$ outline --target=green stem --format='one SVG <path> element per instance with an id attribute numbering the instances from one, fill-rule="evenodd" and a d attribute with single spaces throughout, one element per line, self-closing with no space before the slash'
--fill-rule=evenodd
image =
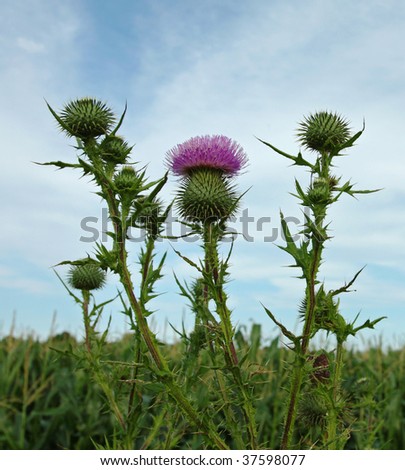
<path id="1" fill-rule="evenodd" d="M 90 325 L 89 310 L 90 296 L 90 292 L 86 290 L 82 290 L 83 301 L 82 305 L 83 319 L 85 331 L 85 342 L 86 348 L 89 354 L 91 354 Z"/>
<path id="2" fill-rule="evenodd" d="M 137 325 L 155 363 L 161 374 L 160 378 L 168 390 L 169 394 L 178 404 L 194 425 L 204 431 L 212 443 L 220 449 L 226 449 L 228 448 L 219 435 L 206 421 L 203 415 L 201 418 L 184 395 L 175 380 L 169 367 L 158 346 L 155 338 L 148 326 L 146 319 L 143 314 L 141 307 L 134 294 L 131 277 L 126 264 L 126 254 L 125 249 L 121 249 L 120 255 L 121 263 L 121 280 L 136 318 Z"/>
<path id="3" fill-rule="evenodd" d="M 128 419 L 133 416 L 134 407 L 134 403 L 136 391 L 137 380 L 139 369 L 139 365 L 141 361 L 141 344 L 139 336 L 139 332 L 138 329 L 135 333 L 135 344 L 134 359 L 134 363 L 137 364 L 133 368 L 131 372 L 131 378 L 132 382 L 131 389 L 129 395 L 128 402 L 127 415 Z M 142 396 L 140 396 L 140 401 L 142 404 Z M 138 392 L 139 396 L 140 394 L 139 390 Z"/>
<path id="4" fill-rule="evenodd" d="M 301 355 L 305 356 L 307 353 L 310 340 L 313 328 L 316 303 L 316 292 L 315 288 L 317 280 L 317 275 L 321 259 L 323 245 L 317 240 L 313 238 L 313 251 L 312 249 L 313 259 L 309 278 L 307 281 L 307 295 L 306 293 L 307 301 L 305 319 L 301 344 Z"/>
<path id="5" fill-rule="evenodd" d="M 337 346 L 335 364 L 334 372 L 333 377 L 331 401 L 328 419 L 327 433 L 328 449 L 331 450 L 339 450 L 339 439 L 336 438 L 337 434 L 338 420 L 338 409 L 337 404 L 339 399 L 340 387 L 341 373 L 343 365 L 343 356 L 344 350 L 342 341 L 338 341 Z"/>
<path id="6" fill-rule="evenodd" d="M 213 342 L 209 336 L 209 321 L 207 313 L 209 312 L 209 295 L 207 283 L 204 281 L 203 288 L 203 304 L 202 306 L 203 312 L 196 311 L 196 325 L 198 324 L 198 320 L 202 321 L 205 326 L 206 340 L 208 345 L 210 358 L 211 358 L 214 374 L 217 382 L 224 407 L 223 407 L 227 428 L 231 432 L 237 448 L 241 450 L 245 448 L 245 445 L 241 429 L 235 419 L 235 415 L 233 411 L 224 379 L 223 375 L 219 371 L 217 357 Z M 207 276 L 210 270 L 209 257 L 205 256 L 205 273 Z M 210 319 L 215 328 L 216 329 L 220 328 L 216 319 L 212 316 Z"/>
<path id="7" fill-rule="evenodd" d="M 127 253 L 125 247 L 126 236 L 124 224 L 120 222 L 119 213 L 117 206 L 117 202 L 111 189 L 107 185 L 104 192 L 113 224 L 116 239 L 115 244 L 119 252 L 119 269 L 120 281 L 123 286 L 136 319 L 137 325 L 156 366 L 160 372 L 158 376 L 167 389 L 169 394 L 181 408 L 185 414 L 195 426 L 206 434 L 212 445 L 220 449 L 229 449 L 221 438 L 218 433 L 206 419 L 204 415 L 200 417 L 198 413 L 192 406 L 176 382 L 168 365 L 158 346 L 157 342 L 153 334 L 150 330 L 141 306 L 135 295 L 132 281 L 127 264 Z"/>
<path id="8" fill-rule="evenodd" d="M 94 374 L 96 382 L 102 389 L 109 405 L 119 424 L 124 434 L 126 430 L 126 426 L 124 418 L 115 399 L 114 394 L 111 389 L 109 382 L 101 368 L 99 363 L 96 357 L 94 357 L 91 345 L 91 334 L 93 332 L 89 314 L 90 296 L 90 292 L 87 290 L 82 290 L 83 301 L 82 302 L 82 307 L 85 335 L 85 344 L 88 355 L 87 354 L 87 359 L 90 368 Z"/>
<path id="9" fill-rule="evenodd" d="M 150 267 L 151 262 L 155 245 L 154 239 L 150 237 L 147 237 L 145 255 L 143 262 L 142 270 L 141 291 L 140 296 L 142 300 L 142 296 L 142 292 L 146 287 L 146 281 L 149 273 Z M 141 299 L 142 306 L 144 307 L 143 303 Z"/>
<path id="10" fill-rule="evenodd" d="M 295 362 L 293 370 L 293 375 L 291 381 L 290 394 L 288 404 L 287 411 L 281 444 L 281 449 L 284 450 L 291 449 L 291 445 L 294 429 L 295 422 L 297 411 L 297 407 L 299 392 L 301 388 L 303 377 L 303 362 L 302 357 L 297 353 L 295 357 Z"/>
<path id="11" fill-rule="evenodd" d="M 316 291 L 317 277 L 324 247 L 324 240 L 318 238 L 320 233 L 324 230 L 323 226 L 326 215 L 326 205 L 322 210 L 318 210 L 315 216 L 315 228 L 316 232 L 312 232 L 312 248 L 311 252 L 312 258 L 309 274 L 306 277 L 306 309 L 302 336 L 299 350 L 295 351 L 297 355 L 295 362 L 293 375 L 291 383 L 291 387 L 284 428 L 281 444 L 281 449 L 290 449 L 294 431 L 299 396 L 303 379 L 303 367 L 308 350 L 309 344 L 313 331 L 315 319 L 316 299 Z M 323 167 L 322 172 L 329 171 Z"/>
<path id="12" fill-rule="evenodd" d="M 216 309 L 221 321 L 220 324 L 223 334 L 224 350 L 225 360 L 231 372 L 239 394 L 241 401 L 249 438 L 250 449 L 257 449 L 257 433 L 255 419 L 255 410 L 252 404 L 252 398 L 245 385 L 233 341 L 233 327 L 231 321 L 231 313 L 226 304 L 226 295 L 223 288 L 222 279 L 219 278 L 218 235 L 212 222 L 207 222 L 204 227 L 204 238 L 205 260 L 206 275 L 210 277 L 212 281 L 214 290 L 214 300 L 216 304 Z"/>
<path id="13" fill-rule="evenodd" d="M 93 369 L 95 373 L 96 381 L 103 391 L 107 399 L 108 403 L 114 414 L 121 428 L 124 433 L 126 432 L 126 426 L 124 418 L 116 401 L 115 396 L 110 386 L 110 384 L 106 378 L 104 373 L 100 369 L 99 365 L 93 361 Z"/>
<path id="14" fill-rule="evenodd" d="M 231 402 L 223 375 L 220 370 L 220 366 L 214 345 L 214 342 L 210 336 L 210 330 L 214 326 L 215 330 L 220 327 L 213 317 L 212 321 L 215 323 L 211 324 L 208 321 L 207 315 L 196 314 L 196 326 L 199 325 L 198 320 L 200 320 L 205 326 L 205 336 L 208 347 L 208 353 L 211 360 L 213 373 L 218 387 L 222 402 L 221 407 L 223 410 L 227 425 L 227 429 L 230 433 L 236 444 L 236 449 L 242 450 L 245 449 L 245 443 L 242 435 L 242 431 L 236 419 L 235 414 L 231 406 Z M 189 381 L 191 377 L 193 385 L 195 381 L 195 372 L 196 368 L 193 363 L 196 363 L 198 358 L 197 356 L 193 362 L 189 364 L 189 369 L 191 369 L 191 375 L 187 373 Z M 208 293 L 205 285 L 204 289 L 203 308 L 208 310 Z"/>
<path id="15" fill-rule="evenodd" d="M 305 318 L 300 348 L 299 352 L 296 352 L 296 356 L 291 384 L 290 394 L 281 445 L 281 450 L 290 449 L 294 430 L 297 411 L 298 400 L 303 378 L 303 367 L 313 329 L 316 303 L 316 294 L 315 290 L 317 275 L 320 263 L 323 245 L 315 239 L 313 239 L 313 256 L 312 265 L 309 278 L 307 279 L 306 296 L 307 297 Z"/>
<path id="16" fill-rule="evenodd" d="M 342 340 L 337 342 L 336 358 L 334 374 L 333 381 L 333 398 L 335 402 L 338 398 L 340 390 L 341 370 L 342 372 L 343 364 L 343 359 L 344 349 Z"/>

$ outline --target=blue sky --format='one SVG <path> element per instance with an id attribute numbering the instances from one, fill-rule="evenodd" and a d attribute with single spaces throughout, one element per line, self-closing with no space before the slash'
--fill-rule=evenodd
<path id="1" fill-rule="evenodd" d="M 2 165 L 0 190 L 3 220 L 0 236 L 0 334 L 8 333 L 14 321 L 16 333 L 49 334 L 55 310 L 54 331 L 81 332 L 80 314 L 50 268 L 61 260 L 81 258 L 92 246 L 81 241 L 80 221 L 87 216 L 101 217 L 102 207 L 90 184 L 73 172 L 35 166 L 32 162 L 59 159 L 72 161 L 75 154 L 70 142 L 58 130 L 45 106 L 44 98 L 59 110 L 69 99 L 93 95 L 109 103 L 118 114 L 128 102 L 128 114 L 121 133 L 135 146 L 133 158 L 147 164 L 152 178 L 163 175 L 165 151 L 194 135 L 225 134 L 239 141 L 249 155 L 250 165 L 238 182 L 242 191 L 250 188 L 242 204 L 252 218 L 271 217 L 271 222 L 263 227 L 269 231 L 279 229 L 279 211 L 302 220 L 299 209 L 289 192 L 293 190 L 295 176 L 305 185 L 308 175 L 292 167 L 257 141 L 255 135 L 293 154 L 299 151 L 294 132 L 302 116 L 321 109 L 335 110 L 349 119 L 356 131 L 366 119 L 366 131 L 348 156 L 341 158 L 336 172 L 357 183 L 359 188 L 385 188 L 379 193 L 355 199 L 347 198 L 329 212 L 334 238 L 326 249 L 322 276 L 328 288 L 336 288 L 367 264 L 356 284 L 356 291 L 341 299 L 342 313 L 350 320 L 360 311 L 360 321 L 385 315 L 389 317 L 373 331 L 364 335 L 364 341 L 382 339 L 389 345 L 405 343 L 405 186 L 405 116 L 405 3 L 400 0 L 336 1 L 307 0 L 195 1 L 158 0 L 76 1 L 27 0 L 23 2 L 3 0 L 0 30 Z M 304 290 L 301 281 L 293 277 L 299 273 L 285 267 L 291 260 L 251 224 L 252 243 L 239 238 L 234 247 L 229 292 L 235 322 L 240 325 L 262 322 L 266 339 L 278 333 L 263 312 L 262 302 L 291 328 L 296 328 L 296 308 Z M 154 327 L 168 339 L 172 334 L 166 322 L 193 324 L 185 299 L 178 296 L 171 272 L 186 280 L 195 274 L 179 260 L 168 243 L 160 243 L 159 252 L 169 251 L 165 276 L 160 285 L 161 295 L 155 302 Z M 113 314 L 113 332 L 125 331 L 125 322 L 116 303 L 106 313 Z M 176 248 L 197 260 L 199 244 L 176 244 Z M 177 184 L 173 178 L 163 194 L 167 202 L 172 198 Z M 112 277 L 100 300 L 115 293 L 116 280 Z M 135 243 L 130 252 L 135 263 L 137 250 Z"/>

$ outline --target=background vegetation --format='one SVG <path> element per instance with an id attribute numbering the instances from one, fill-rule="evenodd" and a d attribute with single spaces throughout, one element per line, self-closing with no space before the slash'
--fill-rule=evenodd
<path id="1" fill-rule="evenodd" d="M 117 440 L 119 428 L 105 401 L 102 391 L 94 382 L 75 352 L 84 350 L 84 346 L 68 334 L 61 334 L 42 342 L 29 338 L 4 337 L 0 342 L 0 449 L 79 449 L 112 448 Z M 351 432 L 346 449 L 405 449 L 405 348 L 395 350 L 385 349 L 380 346 L 369 346 L 365 351 L 347 351 L 344 358 L 343 387 L 351 407 L 345 411 Z M 152 381 L 146 368 L 142 370 L 136 383 L 130 380 L 134 351 L 133 337 L 127 336 L 118 341 L 105 343 L 101 361 L 109 380 L 116 383 L 116 400 L 122 410 L 128 406 L 128 396 L 131 400 L 131 417 L 137 428 L 131 433 L 132 441 L 125 445 L 130 448 L 158 449 L 173 448 L 202 448 L 202 439 L 183 420 L 179 411 L 168 398 L 163 386 Z M 236 333 L 237 346 L 242 356 L 246 354 L 256 404 L 259 429 L 259 441 L 262 448 L 275 449 L 279 444 L 288 385 L 286 362 L 293 360 L 288 349 L 281 347 L 278 338 L 263 344 L 260 325 L 253 325 L 250 331 L 240 330 Z M 200 351 L 198 362 L 192 362 L 192 370 L 188 370 L 189 389 L 199 409 L 210 413 L 210 408 L 217 398 L 210 389 L 203 386 L 208 374 L 213 374 L 212 368 L 208 367 L 209 357 Z M 183 336 L 182 340 L 173 345 L 162 345 L 173 369 L 186 371 L 190 365 L 188 361 L 192 355 L 187 337 Z M 307 410 L 311 399 L 307 396 L 302 404 L 303 409 L 298 417 L 298 430 L 304 441 L 307 419 L 317 421 L 315 409 Z M 223 417 L 218 416 L 218 426 L 220 430 Z M 223 429 L 226 439 L 232 440 Z"/>

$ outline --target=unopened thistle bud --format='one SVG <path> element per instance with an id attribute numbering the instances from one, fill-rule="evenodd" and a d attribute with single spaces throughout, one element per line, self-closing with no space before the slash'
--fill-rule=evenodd
<path id="1" fill-rule="evenodd" d="M 93 263 L 88 263 L 88 264 L 73 266 L 69 271 L 67 280 L 70 286 L 76 289 L 81 290 L 89 291 L 99 289 L 103 287 L 105 283 L 106 274 L 97 264 Z"/>
<path id="2" fill-rule="evenodd" d="M 141 176 L 137 173 L 133 167 L 129 166 L 124 166 L 114 177 L 114 183 L 116 190 L 119 195 L 122 206 L 128 212 L 133 202 L 139 195 L 142 189 L 142 185 L 143 181 Z"/>
<path id="3" fill-rule="evenodd" d="M 321 111 L 306 117 L 304 121 L 299 124 L 297 136 L 300 143 L 310 150 L 317 151 L 321 153 L 325 152 L 329 153 L 334 151 L 346 143 L 351 138 L 351 131 L 347 121 L 337 114 L 325 111 Z"/>
<path id="4" fill-rule="evenodd" d="M 309 202 L 313 205 L 319 204 L 323 205 L 327 204 L 331 202 L 331 191 L 330 187 L 328 183 L 320 183 L 315 181 L 312 187 L 308 191 L 307 195 Z"/>
<path id="5" fill-rule="evenodd" d="M 238 203 L 238 195 L 231 184 L 216 170 L 208 169 L 198 169 L 191 175 L 182 182 L 178 195 L 177 207 L 182 217 L 190 221 L 195 221 L 203 223 L 206 221 L 213 221 L 221 219 L 228 219 L 236 212 Z"/>
<path id="6" fill-rule="evenodd" d="M 113 135 L 109 135 L 101 142 L 100 146 L 100 150 L 101 156 L 104 161 L 116 164 L 123 164 L 127 161 L 128 157 L 132 150 L 132 148 L 121 137 Z"/>
<path id="7" fill-rule="evenodd" d="M 114 183 L 116 187 L 119 192 L 131 192 L 138 193 L 142 184 L 142 180 L 141 179 L 135 170 L 132 166 L 124 166 L 119 173 L 116 174 L 114 178 Z"/>
<path id="8" fill-rule="evenodd" d="M 298 419 L 303 428 L 307 429 L 316 426 L 324 427 L 326 423 L 329 409 L 328 406 L 328 399 L 324 392 L 318 388 L 313 388 L 302 395 L 299 405 L 298 412 Z"/>
<path id="9" fill-rule="evenodd" d="M 111 109 L 104 103 L 93 98 L 83 98 L 69 102 L 59 114 L 60 126 L 69 136 L 77 137 L 84 140 L 91 138 L 95 138 L 108 132 L 115 121 L 114 115 Z"/>
<path id="10" fill-rule="evenodd" d="M 143 198 L 139 198 L 139 203 L 143 206 L 139 217 L 136 222 L 139 227 L 144 229 L 151 238 L 156 239 L 161 231 L 161 227 L 164 221 L 165 217 L 162 202 L 157 199 L 153 201 L 146 205 Z"/>

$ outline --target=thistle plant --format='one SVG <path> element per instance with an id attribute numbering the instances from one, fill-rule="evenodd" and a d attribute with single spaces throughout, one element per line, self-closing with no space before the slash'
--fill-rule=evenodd
<path id="1" fill-rule="evenodd" d="M 344 150 L 352 147 L 362 134 L 365 129 L 353 134 L 348 122 L 338 114 L 323 111 L 307 116 L 299 125 L 297 133 L 299 144 L 315 155 L 312 160 L 304 158 L 301 152 L 294 156 L 282 151 L 265 141 L 261 141 L 275 152 L 291 161 L 295 165 L 305 167 L 310 172 L 310 183 L 306 190 L 295 180 L 296 196 L 306 209 L 303 213 L 305 218 L 300 243 L 295 242 L 282 212 L 281 223 L 286 246 L 280 247 L 294 259 L 294 267 L 298 268 L 305 283 L 305 293 L 299 311 L 302 322 L 302 332 L 298 337 L 291 332 L 266 308 L 266 312 L 290 341 L 295 358 L 292 366 L 290 394 L 286 408 L 284 428 L 281 445 L 281 449 L 290 449 L 296 445 L 294 431 L 298 412 L 301 420 L 319 427 L 321 435 L 316 437 L 322 448 L 337 449 L 342 448 L 349 436 L 349 432 L 344 423 L 344 415 L 347 407 L 341 389 L 341 375 L 344 358 L 344 345 L 348 337 L 365 328 L 373 328 L 382 318 L 355 326 L 356 319 L 349 323 L 340 313 L 338 296 L 349 291 L 362 269 L 356 273 L 352 280 L 341 287 L 327 291 L 323 282 L 319 278 L 319 272 L 323 257 L 324 248 L 331 238 L 327 219 L 327 212 L 331 205 L 337 202 L 343 194 L 353 196 L 375 192 L 375 190 L 356 190 L 350 181 L 342 183 L 341 177 L 335 176 L 332 172 L 336 158 L 341 157 Z M 334 354 L 313 356 L 310 350 L 310 341 L 320 329 L 336 338 L 336 349 Z"/>
<path id="2" fill-rule="evenodd" d="M 118 424 L 122 433 L 125 433 L 127 428 L 124 416 L 118 403 L 115 391 L 111 385 L 111 378 L 109 372 L 105 368 L 103 362 L 103 350 L 106 345 L 106 339 L 108 332 L 108 326 L 102 335 L 98 329 L 98 325 L 103 313 L 104 307 L 116 299 L 112 298 L 98 305 L 93 292 L 103 288 L 106 282 L 106 272 L 96 263 L 88 259 L 82 259 L 72 263 L 71 267 L 67 275 L 67 283 L 55 272 L 59 279 L 75 302 L 81 306 L 85 335 L 84 341 L 85 347 L 85 354 L 82 354 L 80 350 L 74 351 L 71 346 L 70 353 L 87 373 L 92 374 L 96 383 L 103 391 L 107 408 L 110 409 Z M 81 292 L 81 297 L 75 294 L 77 290 Z"/>
<path id="3" fill-rule="evenodd" d="M 196 314 L 196 327 L 193 335 L 201 337 L 201 332 L 206 332 L 206 342 L 210 348 L 219 347 L 224 355 L 225 369 L 231 376 L 238 394 L 238 398 L 246 425 L 247 439 L 235 424 L 234 413 L 229 403 L 228 393 L 221 376 L 217 375 L 218 386 L 222 394 L 223 402 L 227 404 L 225 411 L 227 423 L 239 448 L 245 448 L 247 441 L 250 448 L 257 448 L 257 434 L 251 392 L 246 382 L 234 344 L 234 330 L 231 319 L 231 312 L 227 304 L 227 295 L 224 288 L 228 274 L 228 259 L 221 260 L 219 254 L 219 245 L 226 232 L 228 220 L 236 213 L 240 200 L 240 196 L 233 182 L 234 178 L 247 165 L 247 156 L 239 144 L 227 137 L 220 135 L 194 137 L 167 152 L 167 163 L 172 173 L 181 179 L 176 200 L 177 208 L 183 223 L 188 224 L 202 239 L 204 255 L 201 265 L 194 264 L 201 276 L 194 286 L 194 295 L 188 296 L 191 300 Z M 216 317 L 210 310 L 209 305 L 210 300 L 214 301 Z M 213 367 L 217 367 L 215 355 L 212 350 Z"/>
<path id="4" fill-rule="evenodd" d="M 80 290 L 82 293 L 82 303 L 75 298 L 76 301 L 82 304 L 83 320 L 85 331 L 85 342 L 88 352 L 91 353 L 91 336 L 94 332 L 101 313 L 99 308 L 94 308 L 90 314 L 89 309 L 91 291 L 100 289 L 105 285 L 106 273 L 96 263 L 87 263 L 87 264 L 72 266 L 68 274 L 68 284 L 74 289 Z M 95 321 L 91 322 L 92 315 L 95 314 Z"/>
<path id="5" fill-rule="evenodd" d="M 72 355 L 92 374 L 95 381 L 102 390 L 115 421 L 113 447 L 130 449 L 142 438 L 141 447 L 146 448 L 156 441 L 164 448 L 174 448 L 185 436 L 193 435 L 190 447 L 256 449 L 260 447 L 260 431 L 269 425 L 256 415 L 257 375 L 269 372 L 260 366 L 251 374 L 260 343 L 260 331 L 255 328 L 255 344 L 249 349 L 240 331 L 236 335 L 226 290 L 232 246 L 225 258 L 220 251 L 230 219 L 237 213 L 242 195 L 235 184 L 236 176 L 247 166 L 247 155 L 236 141 L 221 135 L 194 137 L 168 151 L 165 164 L 180 182 L 173 204 L 164 206 L 159 194 L 167 181 L 168 173 L 156 181 L 148 181 L 145 168 L 130 160 L 133 148 L 119 133 L 127 108 L 118 118 L 108 105 L 94 98 L 82 98 L 70 102 L 58 112 L 48 106 L 61 131 L 76 141 L 77 159 L 74 163 L 58 161 L 43 163 L 61 169 L 77 169 L 97 186 L 97 194 L 107 207 L 112 229 L 106 233 L 110 243 L 96 242 L 92 253 L 81 259 L 59 263 L 71 266 L 65 281 L 58 275 L 68 292 L 81 307 L 84 327 L 84 342 L 80 352 Z M 272 150 L 310 172 L 309 184 L 306 189 L 295 180 L 296 195 L 304 209 L 304 223 L 298 241 L 292 236 L 287 221 L 281 212 L 281 223 L 285 245 L 280 247 L 292 257 L 304 283 L 304 295 L 299 307 L 302 329 L 300 334 L 294 334 L 265 307 L 266 312 L 290 342 L 292 353 L 284 351 L 283 357 L 291 358 L 289 397 L 286 404 L 281 449 L 303 446 L 336 449 L 343 448 L 349 436 L 351 415 L 341 379 L 345 357 L 346 338 L 366 328 L 373 328 L 382 318 L 360 324 L 345 319 L 339 309 L 339 295 L 350 291 L 362 268 L 343 286 L 328 290 L 319 277 L 325 248 L 331 239 L 327 217 L 329 208 L 344 194 L 352 196 L 370 193 L 374 190 L 356 190 L 350 181 L 343 182 L 333 172 L 336 160 L 359 139 L 365 128 L 354 134 L 347 121 L 337 114 L 323 111 L 308 116 L 299 124 L 297 135 L 300 145 L 311 154 L 308 158 L 290 155 L 263 141 Z M 181 294 L 189 299 L 195 318 L 193 332 L 180 332 L 186 352 L 180 363 L 166 357 L 168 348 L 160 343 L 150 326 L 153 310 L 150 303 L 157 295 L 157 283 L 162 276 L 166 255 L 158 257 L 155 243 L 164 237 L 164 224 L 174 203 L 182 222 L 201 237 L 202 258 L 196 263 L 176 251 L 178 255 L 197 270 L 199 276 L 190 284 L 183 284 L 176 278 Z M 100 320 L 104 307 L 114 299 L 98 304 L 95 293 L 104 286 L 107 273 L 118 277 L 121 286 L 118 295 L 132 335 L 131 359 L 117 362 L 109 360 L 107 338 L 109 326 L 101 332 Z M 137 253 L 139 272 L 136 279 L 131 272 L 128 242 L 132 230 L 141 230 L 144 236 Z M 334 338 L 337 346 L 331 351 L 315 351 L 313 337 L 321 330 Z M 283 388 L 286 375 L 283 371 L 275 386 Z"/>
<path id="6" fill-rule="evenodd" d="M 47 106 L 61 129 L 68 137 L 76 138 L 76 149 L 79 153 L 76 163 L 55 161 L 44 164 L 55 166 L 60 169 L 68 168 L 79 169 L 83 175 L 90 177 L 97 187 L 97 193 L 107 206 L 113 229 L 107 233 L 111 240 L 111 247 L 96 242 L 94 255 L 82 260 L 61 262 L 74 267 L 69 276 L 69 283 L 82 290 L 85 296 L 83 306 L 84 311 L 89 299 L 89 292 L 95 285 L 95 281 L 103 279 L 102 272 L 110 272 L 118 276 L 123 290 L 120 296 L 131 328 L 134 334 L 135 354 L 134 363 L 129 365 L 133 371 L 131 381 L 133 385 L 129 400 L 127 421 L 120 419 L 124 435 L 130 428 L 133 415 L 131 411 L 135 392 L 134 388 L 138 380 L 136 376 L 140 363 L 154 375 L 154 379 L 159 382 L 169 397 L 177 406 L 188 423 L 204 435 L 208 446 L 221 449 L 228 448 L 216 428 L 194 405 L 186 395 L 163 353 L 155 334 L 151 330 L 147 318 L 152 313 L 147 304 L 155 296 L 154 285 L 161 276 L 164 257 L 155 265 L 155 242 L 161 231 L 162 226 L 168 211 L 162 208 L 157 196 L 167 180 L 167 175 L 156 181 L 148 182 L 145 170 L 128 161 L 132 148 L 123 138 L 117 135 L 125 116 L 126 108 L 119 119 L 106 104 L 93 98 L 83 98 L 69 102 L 59 113 Z M 140 251 L 139 257 L 142 277 L 138 290 L 135 286 L 129 267 L 127 243 L 129 231 L 133 228 L 143 228 L 146 233 L 144 246 Z M 85 326 L 89 327 L 88 315 L 84 314 Z"/>

